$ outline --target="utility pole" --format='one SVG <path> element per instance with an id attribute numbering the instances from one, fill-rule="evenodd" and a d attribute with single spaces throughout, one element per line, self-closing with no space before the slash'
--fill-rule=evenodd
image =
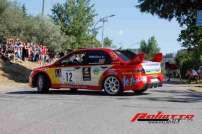
<path id="1" fill-rule="evenodd" d="M 105 26 L 105 22 L 106 22 L 108 21 L 104 20 L 102 22 L 102 49 L 104 46 L 104 34 Z"/>
<path id="2" fill-rule="evenodd" d="M 42 0 L 42 16 L 44 16 L 45 3 L 45 0 Z"/>
<path id="3" fill-rule="evenodd" d="M 102 49 L 104 46 L 104 34 L 105 26 L 105 22 L 107 22 L 109 18 L 116 16 L 112 14 L 113 15 L 111 15 L 104 17 L 100 18 L 95 24 L 92 30 L 94 36 L 96 37 L 97 32 L 96 31 L 100 29 L 101 27 L 102 29 L 102 33 L 101 34 L 102 38 L 101 36 L 102 40 L 101 38 Z M 96 27 L 100 22 L 102 22 L 102 26 Z"/>
<path id="4" fill-rule="evenodd" d="M 104 34 L 105 26 L 105 22 L 108 22 L 108 19 L 111 18 L 115 16 L 114 14 L 107 16 L 100 19 L 100 22 L 102 22 L 102 49 L 104 46 Z"/>

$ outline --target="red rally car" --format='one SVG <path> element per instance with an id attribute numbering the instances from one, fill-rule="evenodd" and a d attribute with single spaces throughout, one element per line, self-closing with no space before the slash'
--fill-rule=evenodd
<path id="1" fill-rule="evenodd" d="M 137 93 L 141 93 L 145 91 L 150 87 L 155 86 L 162 86 L 163 76 L 161 72 L 161 68 L 160 63 L 162 59 L 162 54 L 158 54 L 154 57 L 153 61 L 144 61 L 144 54 L 133 54 L 132 52 L 121 50 L 113 50 L 105 48 L 91 48 L 89 49 L 82 49 L 76 50 L 65 56 L 54 63 L 50 65 L 37 68 L 32 71 L 29 78 L 29 82 L 31 87 L 37 87 L 38 92 L 47 92 L 51 88 L 59 89 L 60 88 L 69 88 L 72 90 L 83 89 L 96 90 L 100 91 L 104 89 L 105 92 L 110 95 L 115 95 L 123 93 L 125 91 L 131 90 Z"/>

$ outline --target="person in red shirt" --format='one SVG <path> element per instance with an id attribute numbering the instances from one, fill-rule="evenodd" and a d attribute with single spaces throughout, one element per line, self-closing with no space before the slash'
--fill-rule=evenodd
<path id="1" fill-rule="evenodd" d="M 47 50 L 46 46 L 42 46 L 41 53 L 42 62 L 41 63 L 42 66 L 45 65 L 46 61 Z"/>

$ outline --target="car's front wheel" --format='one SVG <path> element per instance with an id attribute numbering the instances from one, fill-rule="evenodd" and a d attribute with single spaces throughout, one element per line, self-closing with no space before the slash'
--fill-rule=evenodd
<path id="1" fill-rule="evenodd" d="M 44 77 L 46 76 L 40 74 L 38 77 L 37 82 L 37 91 L 40 93 L 45 93 L 49 91 L 49 82 L 47 78 L 48 77 Z"/>
<path id="2" fill-rule="evenodd" d="M 123 88 L 122 90 L 121 82 L 114 76 L 111 76 L 107 77 L 104 81 L 103 86 L 105 93 L 107 93 L 109 95 L 117 95 L 123 93 Z"/>

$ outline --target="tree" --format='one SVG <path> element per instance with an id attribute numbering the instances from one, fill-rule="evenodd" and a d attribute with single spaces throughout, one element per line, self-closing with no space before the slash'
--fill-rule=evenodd
<path id="1" fill-rule="evenodd" d="M 6 0 L 0 0 L 0 16 L 2 14 L 7 7 L 8 5 L 8 1 Z"/>
<path id="2" fill-rule="evenodd" d="M 107 37 L 105 38 L 104 39 L 104 47 L 111 47 L 112 45 L 112 40 Z"/>
<path id="3" fill-rule="evenodd" d="M 202 9 L 202 1 L 198 0 L 168 0 L 170 1 L 162 0 L 138 0 L 139 4 L 137 7 L 139 8 L 141 12 L 145 12 L 153 14 L 151 15 L 156 15 L 162 18 L 169 20 L 176 19 L 180 25 L 181 26 L 183 26 L 183 30 L 181 32 L 179 36 L 178 41 L 182 42 L 182 46 L 189 50 L 189 51 L 193 51 L 195 55 L 193 60 L 197 59 L 199 62 L 202 55 L 201 50 L 202 52 L 202 28 L 198 27 L 195 25 L 196 21 L 196 13 L 198 9 Z"/>
<path id="4" fill-rule="evenodd" d="M 24 32 L 20 38 L 26 41 L 47 45 L 50 51 L 55 53 L 67 50 L 70 48 L 65 47 L 65 44 L 68 44 L 69 40 L 69 37 L 65 35 L 60 31 L 60 27 L 54 24 L 54 23 L 51 18 L 47 17 L 40 16 L 36 16 L 36 17 L 27 18 L 25 26 L 23 30 Z"/>
<path id="5" fill-rule="evenodd" d="M 195 57 L 194 59 L 195 55 L 195 52 L 187 50 L 188 49 L 183 49 L 178 51 L 175 59 L 177 64 L 180 68 L 182 76 L 185 77 L 186 71 L 191 68 L 199 69 L 198 68 L 199 65 L 200 67 L 200 62 L 198 62 L 198 61 Z"/>
<path id="6" fill-rule="evenodd" d="M 19 36 L 22 31 L 22 27 L 24 26 L 24 22 L 22 21 L 24 21 L 22 11 L 18 6 L 17 4 L 13 2 L 14 3 L 9 3 L 1 14 L 0 21 L 0 34 L 2 34 L 3 38 L 11 37 L 15 36 Z"/>
<path id="7" fill-rule="evenodd" d="M 70 41 L 69 37 L 62 33 L 59 26 L 55 25 L 53 21 L 50 17 L 36 16 L 28 16 L 26 10 L 25 6 L 22 6 L 15 2 L 9 1 L 4 8 L 4 10 L 1 10 L 0 17 L 0 43 L 4 42 L 5 43 L 6 38 L 18 38 L 23 41 L 26 42 L 30 42 L 47 45 L 50 51 L 55 53 L 60 51 L 64 51 L 68 49 L 69 48 L 65 47 Z M 3 9 L 2 7 L 4 6 L 0 5 L 0 8 Z M 0 0 L 1 3 L 4 0 Z"/>
<path id="8" fill-rule="evenodd" d="M 174 18 L 182 25 L 187 24 L 190 20 L 193 15 L 194 14 L 195 14 L 197 9 L 202 9 L 202 1 L 198 0 L 157 0 L 138 0 L 139 5 L 137 7 L 141 10 L 139 11 L 144 12 L 151 13 L 152 15 L 156 15 L 162 18 L 166 19 L 171 20 Z"/>
<path id="9" fill-rule="evenodd" d="M 202 52 L 201 54 L 202 50 L 202 28 L 199 27 L 195 25 L 195 20 L 197 19 L 193 18 L 192 22 L 189 23 L 191 24 L 188 24 L 186 29 L 182 30 L 179 36 L 178 41 L 182 42 L 182 46 L 186 48 L 190 51 L 193 51 L 194 53 L 194 55 L 193 60 L 197 60 L 198 62 L 202 62 L 201 60 Z"/>
<path id="10" fill-rule="evenodd" d="M 99 47 L 100 43 L 90 31 L 90 27 L 93 22 L 93 7 L 90 6 L 87 0 L 83 0 L 79 1 L 70 0 L 67 2 L 74 2 L 75 9 L 69 9 L 74 7 L 72 5 L 68 7 L 68 11 L 72 12 L 68 18 L 71 23 L 67 23 L 67 27 L 64 27 L 64 29 L 62 32 L 61 27 L 63 25 L 59 25 L 60 21 L 58 21 L 58 25 L 56 25 L 52 18 L 48 17 L 27 15 L 26 7 L 23 5 L 21 5 L 14 1 L 0 0 L 0 43 L 5 42 L 7 38 L 17 38 L 25 42 L 31 42 L 39 44 L 43 44 L 47 46 L 51 52 L 55 52 L 54 53 L 63 51 L 64 53 L 68 49 L 73 48 L 77 45 L 76 47 Z M 65 32 L 63 31 L 68 30 Z"/>
<path id="11" fill-rule="evenodd" d="M 140 51 L 145 53 L 149 53 L 148 50 L 147 44 L 145 40 L 142 40 L 140 43 Z"/>
<path id="12" fill-rule="evenodd" d="M 140 51 L 145 53 L 145 59 L 152 59 L 155 54 L 159 53 L 160 49 L 158 46 L 157 40 L 156 40 L 154 36 L 151 37 L 151 39 L 150 37 L 147 43 L 145 40 L 142 40 L 140 43 Z"/>
<path id="13" fill-rule="evenodd" d="M 25 4 L 23 4 L 22 7 L 22 11 L 24 16 L 28 16 L 27 15 L 26 9 L 27 11 Z"/>
<path id="14" fill-rule="evenodd" d="M 2 29 L 6 29 L 4 28 L 3 28 L 1 24 L 3 20 L 2 17 L 3 12 L 4 12 L 8 5 L 8 4 L 7 0 L 0 0 L 0 44 L 4 42 L 5 42 L 5 40 L 4 36 L 2 32 Z"/>
<path id="15" fill-rule="evenodd" d="M 52 10 L 53 14 L 52 17 L 56 24 L 60 26 L 62 33 L 63 31 L 66 35 L 71 37 L 72 41 L 70 45 L 70 48 L 89 47 L 94 47 L 90 44 L 92 43 L 94 39 L 90 33 L 93 25 L 94 17 L 96 16 L 94 8 L 94 5 L 90 4 L 90 0 L 68 0 L 63 4 L 59 4 L 59 3 L 55 5 L 54 6 Z"/>

